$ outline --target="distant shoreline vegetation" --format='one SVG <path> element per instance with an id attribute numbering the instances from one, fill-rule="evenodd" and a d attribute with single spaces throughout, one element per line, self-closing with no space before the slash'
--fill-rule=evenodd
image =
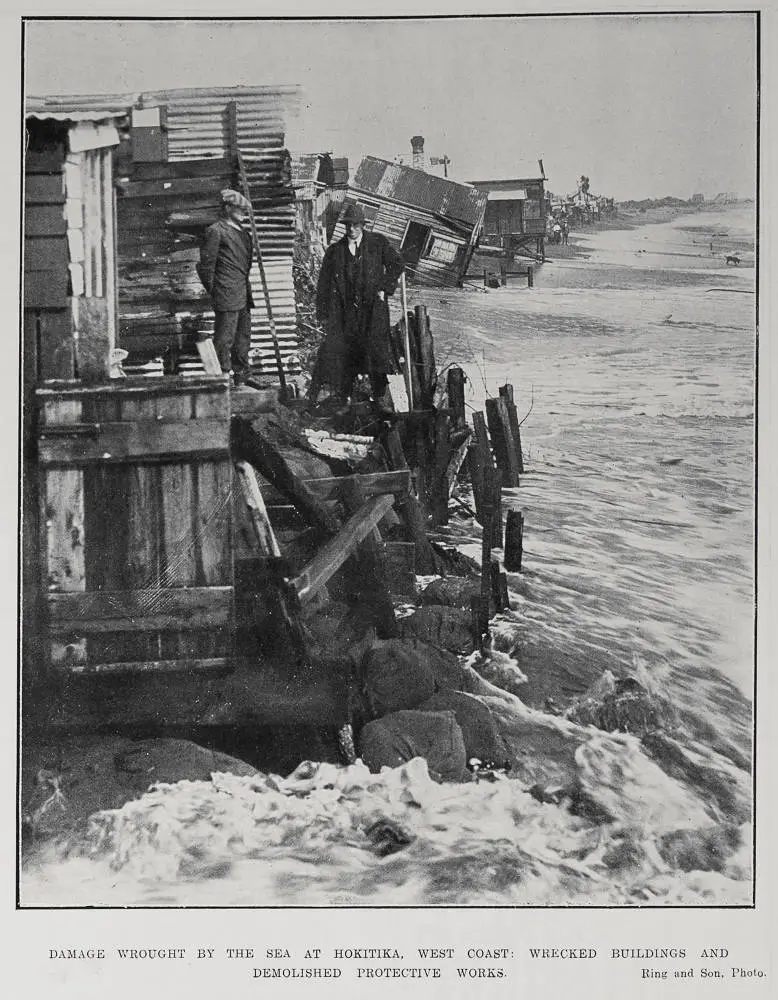
<path id="1" fill-rule="evenodd" d="M 645 210 L 661 208 L 679 208 L 690 207 L 699 208 L 720 207 L 737 202 L 743 202 L 748 203 L 754 200 L 746 198 L 742 199 L 731 197 L 725 198 L 718 197 L 710 201 L 690 199 L 682 199 L 670 196 L 666 196 L 660 199 L 627 200 L 616 202 L 618 208 Z"/>

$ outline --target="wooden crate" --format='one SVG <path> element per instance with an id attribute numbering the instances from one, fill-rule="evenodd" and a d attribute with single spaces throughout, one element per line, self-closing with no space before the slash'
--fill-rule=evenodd
<path id="1" fill-rule="evenodd" d="M 132 379 L 94 386 L 53 382 L 36 392 L 39 419 L 38 452 L 41 498 L 41 551 L 49 668 L 71 672 L 102 674 L 218 670 L 229 666 L 233 631 L 232 468 L 229 453 L 230 410 L 228 389 L 224 377 Z"/>

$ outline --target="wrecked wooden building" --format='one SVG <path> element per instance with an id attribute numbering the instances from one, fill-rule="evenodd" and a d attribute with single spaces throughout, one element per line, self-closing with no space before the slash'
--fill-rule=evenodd
<path id="1" fill-rule="evenodd" d="M 508 253 L 529 253 L 543 257 L 546 231 L 546 203 L 545 184 L 546 180 L 542 160 L 538 160 L 538 170 L 523 169 L 521 176 L 512 179 L 471 181 L 472 186 L 488 195 L 481 243 L 485 246 L 497 247 Z"/>
<path id="2" fill-rule="evenodd" d="M 453 286 L 461 284 L 482 230 L 488 195 L 472 187 L 430 174 L 422 170 L 367 155 L 360 163 L 348 191 L 345 203 L 358 203 L 364 210 L 367 230 L 383 234 L 402 253 L 409 278 L 418 284 L 432 286 Z M 339 223 L 334 232 L 333 240 L 343 235 L 344 227 Z"/>
<path id="3" fill-rule="evenodd" d="M 284 366 L 292 373 L 296 365 L 296 330 L 292 265 L 295 225 L 295 203 L 290 158 L 284 144 L 286 124 L 298 98 L 296 88 L 238 87 L 158 91 L 139 94 L 29 98 L 26 105 L 27 158 L 25 171 L 28 208 L 26 230 L 36 254 L 54 250 L 45 240 L 64 236 L 69 270 L 68 288 L 60 288 L 60 298 L 106 298 L 106 324 L 111 346 L 128 351 L 127 369 L 146 365 L 153 372 L 155 358 L 168 375 L 201 369 L 194 345 L 197 337 L 213 330 L 213 314 L 208 296 L 196 274 L 200 243 L 206 227 L 218 218 L 221 188 L 243 189 L 237 166 L 238 151 L 242 156 L 266 271 L 270 308 Z M 264 291 L 254 273 L 251 362 L 256 372 L 272 373 L 277 367 Z M 61 275 L 59 258 L 32 261 L 28 254 L 27 270 L 40 276 L 51 262 Z M 64 212 L 56 207 L 60 202 L 35 202 L 35 186 L 51 188 L 44 197 L 63 198 Z M 92 245 L 83 242 L 91 225 L 104 227 L 106 238 Z M 115 275 L 108 283 L 102 271 Z M 68 378 L 67 363 L 59 374 Z"/>
<path id="4" fill-rule="evenodd" d="M 326 229 L 326 215 L 330 200 L 329 196 L 334 187 L 334 168 L 331 156 L 325 152 L 318 154 L 304 154 L 293 157 L 291 166 L 296 209 L 296 230 L 299 236 L 303 238 L 307 244 L 323 251 L 327 246 Z"/>

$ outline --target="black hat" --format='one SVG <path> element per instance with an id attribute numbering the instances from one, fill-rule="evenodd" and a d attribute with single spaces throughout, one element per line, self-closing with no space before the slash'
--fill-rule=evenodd
<path id="1" fill-rule="evenodd" d="M 361 205 L 349 203 L 346 207 L 342 217 L 342 221 L 344 225 L 351 223 L 356 224 L 364 225 L 365 221 L 364 211 Z"/>

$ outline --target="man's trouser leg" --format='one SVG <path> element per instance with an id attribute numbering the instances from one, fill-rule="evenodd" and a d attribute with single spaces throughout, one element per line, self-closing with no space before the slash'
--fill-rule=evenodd
<path id="1" fill-rule="evenodd" d="M 235 340 L 238 323 L 239 311 L 216 311 L 215 315 L 214 338 L 214 346 L 223 372 L 229 372 L 232 368 L 232 348 Z"/>
<path id="2" fill-rule="evenodd" d="M 236 378 L 244 378 L 250 373 L 249 362 L 249 354 L 251 339 L 251 312 L 247 308 L 239 311 L 237 318 L 236 331 L 231 353 L 232 368 Z"/>

